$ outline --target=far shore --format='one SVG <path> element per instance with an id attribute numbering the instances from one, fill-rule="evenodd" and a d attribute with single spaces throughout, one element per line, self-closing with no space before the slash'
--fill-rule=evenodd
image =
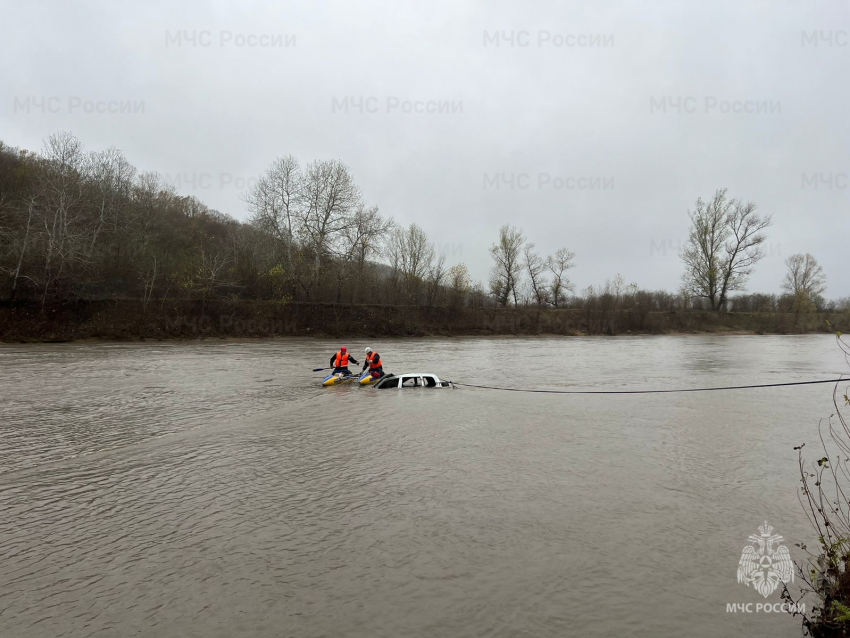
<path id="1" fill-rule="evenodd" d="M 416 337 L 565 337 L 663 335 L 746 335 L 850 332 L 850 312 L 796 314 L 769 312 L 726 313 L 701 310 L 677 311 L 610 309 L 599 308 L 541 309 L 530 307 L 444 307 L 331 304 L 288 304 L 231 300 L 158 302 L 145 307 L 133 300 L 75 300 L 42 308 L 37 302 L 0 305 L 0 343 L 56 343 L 222 340 L 285 338 L 368 339 Z"/>
<path id="2" fill-rule="evenodd" d="M 311 340 L 319 341 L 324 340 L 345 339 L 345 335 L 323 335 L 303 336 L 280 335 L 276 336 L 237 336 L 181 337 L 142 337 L 121 339 L 104 337 L 88 337 L 76 339 L 39 339 L 8 341 L 0 339 L 0 346 L 56 344 L 94 345 L 101 344 L 188 343 L 246 343 Z M 617 339 L 632 337 L 705 336 L 803 336 L 799 334 L 786 335 L 770 334 L 742 331 L 721 332 L 710 332 L 631 333 L 612 335 L 589 335 L 577 334 L 571 335 L 549 334 L 524 335 L 501 334 L 469 334 L 398 336 L 381 336 L 377 337 L 359 336 L 350 338 L 358 340 L 378 339 L 390 341 L 416 339 L 546 339 L 563 339 L 567 340 L 576 338 Z M 804 333 L 808 334 L 825 334 L 823 333 Z"/>

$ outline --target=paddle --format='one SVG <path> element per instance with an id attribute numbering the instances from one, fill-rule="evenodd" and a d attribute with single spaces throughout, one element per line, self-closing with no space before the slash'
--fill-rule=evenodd
<path id="1" fill-rule="evenodd" d="M 332 370 L 335 368 L 331 367 L 327 367 L 323 368 L 320 368 L 311 370 L 314 372 L 318 372 L 328 370 Z M 356 364 L 354 365 L 358 365 L 360 364 Z"/>
<path id="2" fill-rule="evenodd" d="M 325 368 L 320 368 L 311 370 L 314 372 L 318 372 L 328 370 L 332 370 L 336 368 L 331 367 L 327 367 Z M 358 365 L 360 364 L 355 364 Z"/>
<path id="3" fill-rule="evenodd" d="M 359 377 L 362 373 L 356 372 L 352 372 L 348 375 L 342 375 L 345 377 L 351 376 L 355 376 Z M 333 370 L 335 368 L 320 368 L 318 369 L 314 369 L 313 372 L 316 372 L 329 370 Z"/>

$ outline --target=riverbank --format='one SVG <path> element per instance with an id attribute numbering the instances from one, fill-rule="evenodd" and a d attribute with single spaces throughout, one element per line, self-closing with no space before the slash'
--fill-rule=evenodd
<path id="1" fill-rule="evenodd" d="M 818 332 L 850 331 L 850 313 L 799 314 L 785 313 L 716 313 L 707 311 L 645 312 L 626 310 L 552 309 L 482 307 L 470 308 L 359 305 L 222 301 L 207 302 L 193 301 L 156 302 L 145 308 L 136 300 L 78 300 L 41 308 L 36 302 L 0 306 L 0 342 L 51 342 L 99 339 L 117 340 L 303 336 L 329 337 L 539 335 L 693 334 L 708 333 L 731 334 L 799 334 Z"/>

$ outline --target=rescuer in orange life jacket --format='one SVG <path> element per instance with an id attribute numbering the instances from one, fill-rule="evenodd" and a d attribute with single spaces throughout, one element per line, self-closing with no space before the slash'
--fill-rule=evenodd
<path id="1" fill-rule="evenodd" d="M 343 345 L 339 351 L 330 357 L 330 364 L 334 369 L 332 374 L 342 373 L 347 376 L 352 374 L 348 367 L 349 362 L 359 365 L 359 362 L 347 352 L 347 348 Z"/>
<path id="2" fill-rule="evenodd" d="M 366 359 L 361 370 L 365 371 L 367 367 L 370 369 L 371 376 L 377 378 L 384 376 L 384 373 L 382 365 L 382 360 L 380 356 L 377 352 L 373 352 L 371 348 L 367 347 L 365 350 L 366 354 Z"/>

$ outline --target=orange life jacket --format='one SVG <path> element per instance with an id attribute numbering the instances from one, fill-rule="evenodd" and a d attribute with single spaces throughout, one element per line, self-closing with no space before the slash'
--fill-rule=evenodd
<path id="1" fill-rule="evenodd" d="M 365 357 L 370 366 L 370 370 L 374 370 L 382 366 L 382 362 L 378 353 L 372 352 Z"/>
<path id="2" fill-rule="evenodd" d="M 349 352 L 343 353 L 339 350 L 336 354 L 335 367 L 339 368 L 343 368 L 348 367 L 349 361 Z"/>

